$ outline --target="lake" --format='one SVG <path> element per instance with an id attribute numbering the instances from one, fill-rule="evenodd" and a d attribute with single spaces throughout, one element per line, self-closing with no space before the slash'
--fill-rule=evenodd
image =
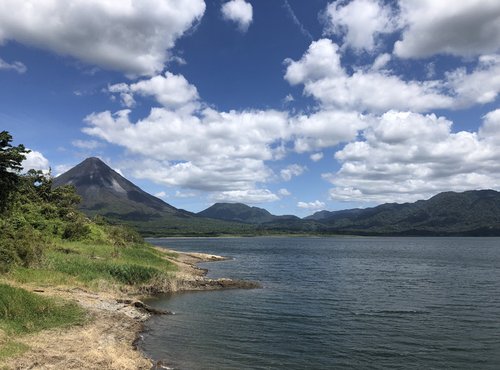
<path id="1" fill-rule="evenodd" d="M 343 368 L 380 369 L 397 368 L 432 369 L 453 368 L 498 369 L 500 365 L 500 238 L 454 238 L 268 237 L 251 238 L 185 238 L 149 239 L 151 243 L 183 251 L 203 252 L 231 257 L 229 261 L 199 264 L 209 270 L 209 276 L 256 280 L 263 285 L 263 289 L 181 293 L 162 297 L 148 302 L 153 306 L 175 312 L 175 315 L 154 317 L 147 323 L 141 347 L 144 352 L 155 360 L 164 359 L 170 368 L 187 370 L 208 369 L 319 369 Z"/>

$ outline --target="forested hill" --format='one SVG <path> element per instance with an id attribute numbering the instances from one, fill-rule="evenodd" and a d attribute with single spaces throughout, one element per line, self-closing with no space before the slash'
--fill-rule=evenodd
<path id="1" fill-rule="evenodd" d="M 268 211 L 262 208 L 256 207 L 251 207 L 245 204 L 239 203 L 215 203 L 214 205 L 198 213 L 199 216 L 228 221 L 234 221 L 253 224 L 260 224 L 279 221 L 294 220 L 300 220 L 297 216 L 288 215 L 282 216 L 277 216 L 273 215 Z"/>
<path id="2" fill-rule="evenodd" d="M 478 190 L 459 193 L 453 192 L 447 192 L 441 193 L 427 200 L 421 200 L 414 203 L 399 204 L 395 203 L 382 204 L 376 207 L 364 209 L 357 209 L 329 212 L 322 211 L 306 218 L 323 224 L 328 230 L 347 234 L 380 235 L 500 235 L 500 193 L 493 190 Z"/>

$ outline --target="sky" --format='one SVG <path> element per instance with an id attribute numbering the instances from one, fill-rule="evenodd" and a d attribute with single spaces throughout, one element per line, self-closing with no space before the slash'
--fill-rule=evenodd
<path id="1" fill-rule="evenodd" d="M 31 150 L 23 167 L 49 170 L 55 177 L 90 156 L 96 156 L 143 189 L 176 207 L 198 212 L 217 202 L 240 202 L 265 208 L 273 213 L 305 216 L 323 209 L 332 210 L 372 206 L 387 202 L 410 202 L 431 197 L 440 192 L 492 188 L 500 191 L 500 0 L 350 0 L 343 1 L 297 0 L 0 0 L 0 129 L 10 131 L 16 144 L 22 143 Z"/>

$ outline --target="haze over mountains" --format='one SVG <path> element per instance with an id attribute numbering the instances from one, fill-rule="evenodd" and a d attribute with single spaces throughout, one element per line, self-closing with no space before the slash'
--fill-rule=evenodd
<path id="1" fill-rule="evenodd" d="M 468 191 L 463 193 L 445 192 L 426 200 L 402 204 L 392 203 L 364 209 L 354 209 L 338 211 L 321 211 L 302 219 L 292 215 L 276 216 L 264 209 L 239 203 L 217 203 L 197 214 L 176 208 L 160 199 L 148 194 L 113 170 L 98 158 L 89 158 L 55 179 L 54 186 L 70 184 L 75 186 L 78 194 L 82 197 L 81 210 L 91 216 L 98 214 L 119 222 L 124 222 L 136 227 L 145 235 L 206 235 L 239 234 L 250 235 L 276 233 L 350 234 L 361 235 L 500 235 L 500 193 L 493 190 Z"/>

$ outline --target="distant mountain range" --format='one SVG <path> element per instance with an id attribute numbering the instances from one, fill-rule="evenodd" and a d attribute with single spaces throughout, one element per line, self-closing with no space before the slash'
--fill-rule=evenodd
<path id="1" fill-rule="evenodd" d="M 390 235 L 500 235 L 500 193 L 493 190 L 478 190 L 459 193 L 451 192 L 441 193 L 427 200 L 421 200 L 414 203 L 399 204 L 395 203 L 383 204 L 373 208 L 344 210 L 331 212 L 325 211 L 318 212 L 306 218 L 323 224 L 330 229 L 343 233 L 370 235 L 377 235 L 381 234 Z"/>
<path id="2" fill-rule="evenodd" d="M 78 194 L 82 197 L 81 210 L 91 216 L 98 214 L 106 217 L 112 221 L 129 224 L 136 227 L 145 235 L 206 235 L 239 234 L 245 235 L 287 233 L 376 235 L 500 235 L 500 193 L 493 190 L 468 191 L 461 193 L 449 192 L 441 193 L 429 199 L 405 204 L 389 203 L 370 208 L 335 211 L 321 211 L 302 219 L 292 215 L 280 216 L 273 215 L 265 209 L 238 203 L 217 203 L 197 214 L 176 208 L 144 191 L 113 170 L 98 158 L 89 158 L 53 180 L 55 187 L 68 184 L 75 186 Z"/>

